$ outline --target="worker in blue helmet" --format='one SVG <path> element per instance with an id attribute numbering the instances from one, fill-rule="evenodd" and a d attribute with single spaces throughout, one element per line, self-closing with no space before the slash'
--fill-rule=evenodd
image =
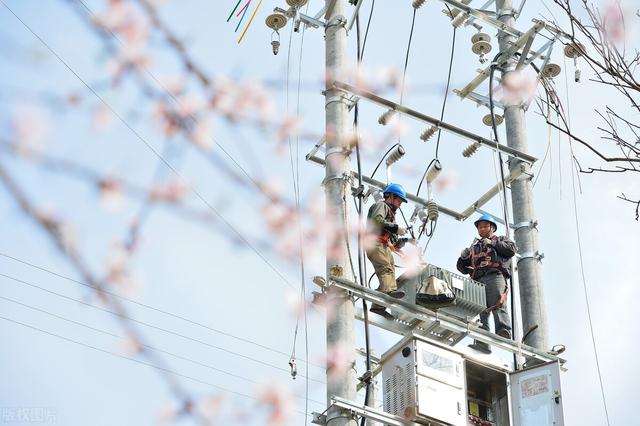
<path id="1" fill-rule="evenodd" d="M 511 258 L 516 254 L 516 244 L 504 236 L 498 236 L 494 234 L 497 229 L 496 220 L 490 215 L 484 214 L 474 222 L 478 232 L 479 238 L 475 238 L 470 247 L 463 249 L 457 261 L 457 269 L 464 274 L 469 274 L 471 278 L 485 285 L 487 309 L 480 314 L 481 327 L 489 332 L 489 314 L 493 313 L 495 333 L 502 337 L 512 339 L 512 334 L 510 318 L 506 302 L 506 298 L 508 290 L 507 281 L 510 277 L 511 271 Z M 489 345 L 476 341 L 471 347 L 486 352 L 490 352 Z"/>
<path id="2" fill-rule="evenodd" d="M 367 257 L 372 263 L 379 282 L 377 290 L 385 293 L 395 298 L 401 298 L 406 294 L 397 288 L 394 260 L 392 254 L 399 242 L 399 237 L 407 234 L 407 229 L 398 225 L 395 216 L 402 203 L 407 202 L 405 189 L 400 185 L 392 182 L 383 192 L 383 199 L 376 202 L 369 208 L 367 219 L 368 234 L 373 237 L 365 249 Z M 371 307 L 370 311 L 389 319 L 394 317 L 382 306 L 374 303 Z"/>

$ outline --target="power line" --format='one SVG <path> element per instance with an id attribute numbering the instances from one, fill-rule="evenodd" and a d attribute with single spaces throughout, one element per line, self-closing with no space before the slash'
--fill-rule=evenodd
<path id="1" fill-rule="evenodd" d="M 596 341 L 591 314 L 590 304 L 587 287 L 582 249 L 580 225 L 578 216 L 578 212 L 576 192 L 576 177 L 578 174 L 574 161 L 571 162 L 572 191 L 576 234 L 580 263 L 580 268 L 586 307 L 592 344 L 601 394 L 607 425 L 610 425 L 610 421 L 605 392 L 599 359 Z M 565 72 L 565 90 L 567 98 L 567 128 L 571 129 L 571 117 L 570 102 L 568 78 Z M 572 139 L 568 137 L 572 159 L 575 158 L 573 152 Z M 566 57 L 565 59 L 565 69 L 566 67 Z M 580 185 L 579 177 L 578 182 Z"/>
<path id="2" fill-rule="evenodd" d="M 231 355 L 246 359 L 281 371 L 288 372 L 288 370 L 255 358 L 250 357 L 212 344 L 199 339 L 193 338 L 171 330 L 151 324 L 111 310 L 97 306 L 79 299 L 73 298 L 26 281 L 1 273 L 1 276 L 30 287 L 35 288 L 48 293 L 98 310 L 156 330 L 182 338 L 215 349 L 225 352 Z M 310 380 L 323 384 L 320 380 L 310 378 Z"/>
<path id="3" fill-rule="evenodd" d="M 148 304 L 118 294 L 110 291 L 72 278 L 46 268 L 13 256 L 0 252 L 0 256 L 4 257 L 63 279 L 94 290 L 99 291 L 108 295 L 134 304 L 138 306 L 146 308 L 186 322 L 239 341 L 250 344 L 275 353 L 289 357 L 289 353 L 272 348 L 249 339 L 238 336 L 212 327 L 205 324 Z M 309 362 L 304 358 L 302 361 L 316 367 L 324 369 L 325 367 L 317 363 Z"/>
<path id="4" fill-rule="evenodd" d="M 299 135 L 296 134 L 295 143 L 295 171 L 294 168 L 290 134 L 288 138 L 289 151 L 291 160 L 291 169 L 294 188 L 294 195 L 297 213 L 296 217 L 298 228 L 301 283 L 300 298 L 304 320 L 305 342 L 305 355 L 308 360 L 309 356 L 308 323 L 307 314 L 305 276 L 305 260 L 303 244 L 303 238 L 302 219 L 300 203 L 300 182 L 299 159 Z M 296 120 L 300 115 L 300 97 L 304 43 L 307 26 L 305 23 L 302 30 L 300 48 L 298 62 L 298 67 L 296 103 Z M 295 362 L 296 358 L 296 345 L 300 318 L 300 314 L 298 313 L 295 326 L 290 365 L 292 369 L 291 373 L 294 375 Z M 288 49 L 287 62 L 286 84 L 287 114 L 289 113 L 289 89 L 291 46 L 291 36 Z M 309 363 L 305 364 L 305 395 L 307 399 L 305 402 L 305 424 L 307 421 L 308 410 L 309 382 Z M 308 13 L 309 6 L 310 2 L 307 2 L 305 13 Z"/>
<path id="5" fill-rule="evenodd" d="M 183 176 L 149 143 L 102 97 L 69 65 L 65 60 L 36 33 L 2 0 L 0 0 L 6 9 L 35 37 L 48 49 L 77 79 L 103 103 L 142 143 L 180 179 L 184 180 Z M 262 253 L 259 249 L 249 242 L 243 234 L 235 227 L 210 203 L 200 194 L 194 186 L 192 189 L 193 193 L 248 247 L 284 281 L 289 287 L 296 288 L 287 279 Z"/>
<path id="6" fill-rule="evenodd" d="M 16 324 L 71 343 L 116 357 L 124 359 L 153 368 L 182 378 L 215 388 L 221 391 L 257 401 L 259 398 L 236 391 L 187 375 L 137 359 L 100 348 L 42 329 L 13 319 L 2 316 L 0 316 L 0 319 Z M 297 410 L 295 411 L 300 414 L 305 414 Z"/>
<path id="7" fill-rule="evenodd" d="M 64 317 L 40 308 L 0 295 L 0 299 L 2 299 L 24 307 L 53 317 L 91 330 L 118 339 L 125 339 L 125 336 L 121 336 L 102 329 L 96 328 L 84 323 Z M 139 343 L 140 347 L 174 357 L 175 358 L 195 364 L 227 375 L 245 381 L 256 384 L 255 380 L 224 370 L 202 362 L 149 345 Z M 319 401 L 310 399 L 310 401 L 323 405 L 325 404 Z"/>

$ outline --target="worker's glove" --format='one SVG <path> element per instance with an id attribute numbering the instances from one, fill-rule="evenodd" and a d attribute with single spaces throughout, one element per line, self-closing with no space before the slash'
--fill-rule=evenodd
<path id="1" fill-rule="evenodd" d="M 464 259 L 468 259 L 469 258 L 471 253 L 469 248 L 464 248 L 466 249 L 463 249 L 460 255 L 460 258 Z"/>
<path id="2" fill-rule="evenodd" d="M 489 238 L 484 238 L 480 241 L 482 241 L 482 243 L 488 246 L 492 246 L 493 245 L 493 241 Z"/>
<path id="3" fill-rule="evenodd" d="M 398 227 L 398 231 L 397 234 L 401 236 L 403 236 L 407 234 L 407 228 L 402 227 Z"/>
<path id="4" fill-rule="evenodd" d="M 394 247 L 397 249 L 402 249 L 409 240 L 409 238 L 401 238 L 395 243 Z"/>

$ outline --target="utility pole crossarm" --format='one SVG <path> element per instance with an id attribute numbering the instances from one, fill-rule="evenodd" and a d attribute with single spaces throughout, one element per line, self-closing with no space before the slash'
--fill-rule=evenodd
<path id="1" fill-rule="evenodd" d="M 380 105 L 434 126 L 467 139 L 474 141 L 522 161 L 532 164 L 537 161 L 536 157 L 505 145 L 501 145 L 494 141 L 480 136 L 471 132 L 438 119 L 419 112 L 397 103 L 381 97 L 371 92 L 356 87 L 350 84 L 338 81 L 333 81 L 332 87 L 354 94 Z"/>

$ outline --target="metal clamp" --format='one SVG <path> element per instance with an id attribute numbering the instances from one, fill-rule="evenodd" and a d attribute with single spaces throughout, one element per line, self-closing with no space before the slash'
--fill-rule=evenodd
<path id="1" fill-rule="evenodd" d="M 325 158 L 329 156 L 330 155 L 338 154 L 349 155 L 351 154 L 351 150 L 342 146 L 338 146 L 327 149 L 325 153 Z"/>
<path id="2" fill-rule="evenodd" d="M 325 99 L 325 108 L 329 106 L 330 104 L 335 103 L 342 103 L 346 105 L 349 111 L 352 110 L 359 100 L 359 97 L 355 95 L 349 95 L 345 92 L 341 92 L 340 94 L 331 96 Z M 327 93 L 323 90 L 323 94 Z"/>
<path id="3" fill-rule="evenodd" d="M 513 225 L 514 232 L 520 229 L 521 228 L 526 228 L 524 227 L 535 229 L 537 230 L 538 221 L 531 219 L 533 220 L 520 222 Z"/>
<path id="4" fill-rule="evenodd" d="M 326 22 L 325 26 L 325 30 L 333 26 L 341 26 L 346 28 L 347 21 L 345 17 L 342 15 L 338 15 L 333 17 L 330 21 Z"/>
<path id="5" fill-rule="evenodd" d="M 522 260 L 526 259 L 531 258 L 538 260 L 539 262 L 544 258 L 544 254 L 538 251 L 534 252 L 527 252 L 515 255 L 519 258 L 518 259 L 516 263 L 519 264 Z"/>

